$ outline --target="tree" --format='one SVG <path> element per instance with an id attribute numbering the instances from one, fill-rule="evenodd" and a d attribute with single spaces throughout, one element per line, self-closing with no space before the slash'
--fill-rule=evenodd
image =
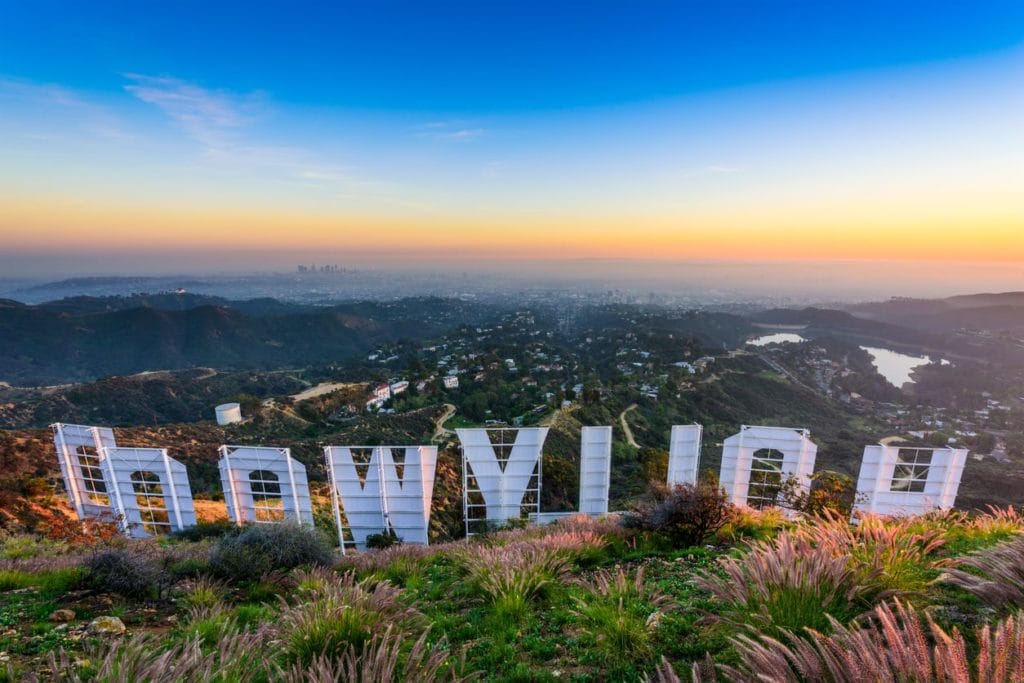
<path id="1" fill-rule="evenodd" d="M 462 406 L 463 412 L 471 419 L 479 422 L 485 420 L 488 407 L 487 396 L 482 392 L 477 391 L 470 395 L 464 402 Z"/>
<path id="2" fill-rule="evenodd" d="M 975 452 L 982 454 L 990 454 L 995 447 L 997 442 L 995 435 L 988 432 L 980 432 L 975 439 L 974 448 Z"/>
<path id="3" fill-rule="evenodd" d="M 782 495 L 786 507 L 810 515 L 820 515 L 828 511 L 839 513 L 843 517 L 847 517 L 851 514 L 856 495 L 856 483 L 852 477 L 846 474 L 828 470 L 822 470 L 810 475 L 810 490 L 806 492 L 799 487 L 796 478 L 792 477 L 783 482 Z"/>
<path id="4" fill-rule="evenodd" d="M 665 481 L 667 474 L 669 453 L 667 451 L 653 448 L 643 448 L 639 455 L 642 466 L 644 477 L 648 482 L 656 482 Z"/>
<path id="5" fill-rule="evenodd" d="M 1009 456 L 1016 458 L 1024 458 L 1024 432 L 1014 432 L 1007 434 L 1005 441 L 1006 451 Z"/>

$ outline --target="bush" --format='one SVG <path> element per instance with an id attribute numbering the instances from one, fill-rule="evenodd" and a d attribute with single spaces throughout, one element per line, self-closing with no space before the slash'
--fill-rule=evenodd
<path id="1" fill-rule="evenodd" d="M 369 549 L 383 549 L 402 544 L 402 539 L 392 530 L 387 530 L 381 533 L 368 535 L 366 541 L 366 547 Z"/>
<path id="2" fill-rule="evenodd" d="M 150 683 L 215 682 L 252 680 L 256 681 L 281 680 L 282 673 L 277 665 L 266 653 L 265 634 L 228 631 L 215 640 L 216 645 L 205 655 L 200 637 L 191 637 L 167 647 L 158 638 L 146 635 L 112 640 L 109 644 L 87 648 L 83 658 L 77 653 L 72 655 L 62 648 L 49 653 L 46 680 L 63 681 L 146 681 Z"/>
<path id="3" fill-rule="evenodd" d="M 672 605 L 672 600 L 644 581 L 644 571 L 642 566 L 631 579 L 620 567 L 615 574 L 603 569 L 595 573 L 590 583 L 579 582 L 588 590 L 584 597 L 574 597 L 574 612 L 587 626 L 587 637 L 593 637 L 595 646 L 601 651 L 605 667 L 620 666 L 629 662 L 623 660 L 643 660 L 651 654 L 653 646 L 652 635 L 656 629 L 665 610 Z"/>
<path id="4" fill-rule="evenodd" d="M 856 500 L 856 483 L 851 476 L 841 473 L 825 470 L 811 474 L 809 490 L 805 491 L 798 485 L 799 480 L 792 476 L 783 482 L 782 496 L 787 507 L 807 515 L 820 515 L 830 513 L 835 513 L 845 518 L 849 518 Z"/>
<path id="5" fill-rule="evenodd" d="M 940 529 L 930 528 L 918 529 L 923 518 L 888 518 L 863 514 L 856 525 L 852 525 L 843 517 L 823 510 L 821 518 L 792 532 L 817 547 L 827 550 L 835 557 L 846 558 L 860 585 L 864 586 L 871 600 L 898 595 L 906 596 L 923 593 L 940 570 L 948 564 L 948 560 L 935 556 L 945 543 Z"/>
<path id="6" fill-rule="evenodd" d="M 719 571 L 702 571 L 695 578 L 696 584 L 709 592 L 722 607 L 721 617 L 732 625 L 778 638 L 788 633 L 802 633 L 805 628 L 827 632 L 831 627 L 833 618 L 843 623 L 856 616 L 865 609 L 864 593 L 869 589 L 858 581 L 858 572 L 850 566 L 846 557 L 836 556 L 831 548 L 814 545 L 805 538 L 791 534 L 784 534 L 772 541 L 754 543 L 747 554 L 741 557 L 723 557 L 719 559 Z"/>
<path id="7" fill-rule="evenodd" d="M 182 597 L 181 602 L 187 607 L 192 609 L 201 608 L 212 608 L 220 604 L 223 596 L 226 592 L 226 587 L 218 581 L 204 577 L 201 577 L 193 582 Z"/>
<path id="8" fill-rule="evenodd" d="M 16 570 L 0 570 L 0 592 L 5 592 L 25 588 L 31 585 L 33 577 L 28 573 Z"/>
<path id="9" fill-rule="evenodd" d="M 459 561 L 468 572 L 471 583 L 489 598 L 497 611 L 517 620 L 526 613 L 530 602 L 542 596 L 547 587 L 565 576 L 569 565 L 568 552 L 561 548 L 523 542 L 500 546 L 472 546 L 459 553 Z"/>
<path id="10" fill-rule="evenodd" d="M 68 544 L 42 537 L 26 535 L 18 535 L 5 538 L 0 543 L 0 559 L 7 560 L 21 560 L 44 556 L 48 557 L 65 554 L 68 550 Z"/>
<path id="11" fill-rule="evenodd" d="M 292 523 L 247 526 L 238 533 L 222 537 L 211 551 L 210 568 L 217 575 L 228 580 L 241 581 L 254 580 L 274 570 L 286 570 L 302 566 L 327 565 L 332 562 L 332 547 L 326 537 L 318 529 Z"/>
<path id="12" fill-rule="evenodd" d="M 198 578 L 209 571 L 209 564 L 208 560 L 196 558 L 189 558 L 171 563 L 168 567 L 168 571 L 175 580 L 179 580 L 191 578 Z"/>
<path id="13" fill-rule="evenodd" d="M 282 604 L 278 636 L 282 644 L 284 659 L 291 664 L 310 665 L 320 657 L 334 659 L 344 656 L 350 647 L 358 650 L 375 637 L 390 631 L 400 634 L 422 631 L 426 624 L 425 620 L 417 610 L 406 605 L 402 597 L 402 591 L 385 582 L 356 581 L 354 574 L 349 572 L 339 576 L 332 576 L 325 573 L 315 577 L 316 581 L 308 581 L 309 590 L 302 593 L 300 601 L 295 605 Z"/>
<path id="14" fill-rule="evenodd" d="M 237 525 L 227 520 L 219 520 L 221 521 L 201 522 L 191 527 L 186 528 L 176 532 L 171 535 L 175 538 L 191 542 L 195 542 L 211 538 L 219 538 L 231 534 L 236 533 L 238 529 Z"/>
<path id="15" fill-rule="evenodd" d="M 79 567 L 69 567 L 40 572 L 36 574 L 33 583 L 42 593 L 53 596 L 60 596 L 80 586 L 85 575 L 85 571 Z"/>
<path id="16" fill-rule="evenodd" d="M 783 531 L 795 525 L 788 519 L 782 509 L 773 507 L 764 509 L 748 508 L 737 509 L 729 521 L 716 533 L 715 538 L 718 542 L 736 544 L 742 541 L 769 541 Z"/>
<path id="17" fill-rule="evenodd" d="M 112 549 L 97 553 L 89 557 L 86 563 L 87 574 L 86 581 L 93 589 L 104 592 L 111 592 L 132 598 L 147 598 L 155 593 L 158 595 L 170 585 L 170 576 L 160 568 L 153 558 L 139 552 L 119 549 Z"/>
<path id="18" fill-rule="evenodd" d="M 679 484 L 673 487 L 657 483 L 652 485 L 646 500 L 639 505 L 636 511 L 626 516 L 624 522 L 627 526 L 661 534 L 678 547 L 687 547 L 700 544 L 711 534 L 722 528 L 733 517 L 734 509 L 723 490 L 710 481 L 703 481 L 696 484 Z"/>

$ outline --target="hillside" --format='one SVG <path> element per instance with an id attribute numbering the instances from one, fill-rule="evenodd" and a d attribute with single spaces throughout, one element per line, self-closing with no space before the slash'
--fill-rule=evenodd
<path id="1" fill-rule="evenodd" d="M 5 680 L 134 680 L 199 683 L 212 680 L 409 682 L 528 681 L 712 682 L 908 680 L 992 683 L 1024 680 L 1024 630 L 1016 619 L 1024 603 L 1024 583 L 1016 569 L 1024 559 L 1024 517 L 1010 508 L 971 517 L 953 514 L 899 519 L 868 518 L 856 526 L 826 514 L 789 522 L 776 511 L 735 510 L 706 485 L 652 494 L 636 514 L 596 518 L 569 517 L 549 526 L 498 530 L 479 538 L 423 546 L 403 545 L 341 555 L 317 529 L 286 524 L 255 525 L 239 531 L 215 524 L 164 542 L 112 540 L 96 535 L 0 538 L 0 609 Z"/>
<path id="2" fill-rule="evenodd" d="M 873 302 L 847 306 L 846 310 L 860 317 L 940 333 L 950 333 L 962 328 L 1018 332 L 1024 332 L 1024 292 L 1006 292 L 963 295 L 940 299 L 894 299 L 883 302 Z"/>
<path id="3" fill-rule="evenodd" d="M 289 372 L 262 372 L 220 373 L 207 367 L 192 370 L 159 372 L 128 376 L 112 376 L 90 383 L 35 390 L 0 388 L 0 428 L 19 429 L 45 426 L 57 421 L 85 424 L 123 425 L 151 425 L 209 420 L 213 414 L 213 406 L 230 401 L 251 402 L 255 400 L 298 391 L 308 385 Z"/>
<path id="4" fill-rule="evenodd" d="M 197 367 L 238 370 L 283 368 L 335 362 L 362 355 L 381 342 L 421 338 L 446 330 L 465 320 L 475 320 L 488 313 L 472 311 L 462 302 L 442 300 L 407 300 L 397 304 L 375 303 L 316 308 L 291 307 L 262 300 L 228 306 L 207 304 L 205 298 L 189 300 L 202 305 L 179 309 L 186 302 L 171 298 L 171 309 L 154 306 L 169 302 L 160 297 L 147 300 L 150 305 L 126 308 L 105 300 L 78 300 L 32 306 L 11 302 L 0 305 L 0 381 L 21 385 L 42 385 L 93 380 L 102 376 Z M 143 303 L 130 298 L 132 305 Z"/>

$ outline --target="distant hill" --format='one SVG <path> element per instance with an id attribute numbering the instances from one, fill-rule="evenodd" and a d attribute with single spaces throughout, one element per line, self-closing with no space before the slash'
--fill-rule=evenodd
<path id="1" fill-rule="evenodd" d="M 801 309 L 772 309 L 750 316 L 754 321 L 767 324 L 790 325 L 806 325 L 810 333 L 844 334 L 855 337 L 862 337 L 876 339 L 886 339 L 897 343 L 916 344 L 926 344 L 936 342 L 914 328 L 886 322 L 865 319 L 844 311 L 809 307 Z"/>
<path id="2" fill-rule="evenodd" d="M 39 293 L 110 286 L 129 287 L 138 287 L 138 291 L 183 287 L 206 284 L 203 281 L 179 276 L 102 276 L 98 277 L 79 277 L 43 283 L 19 289 L 18 293 Z"/>
<path id="3" fill-rule="evenodd" d="M 857 304 L 844 309 L 861 318 L 887 322 L 937 333 L 949 333 L 963 328 L 997 331 L 1024 332 L 1024 292 L 1007 292 L 955 296 L 943 299 L 893 299 L 888 301 Z"/>
<path id="4" fill-rule="evenodd" d="M 450 300 L 426 299 L 317 308 L 295 307 L 270 300 L 212 305 L 203 302 L 208 298 L 177 295 L 145 295 L 148 306 L 122 307 L 118 300 L 79 298 L 35 306 L 12 303 L 0 307 L 0 380 L 21 386 L 87 381 L 110 375 L 125 375 L 150 370 L 181 369 L 204 366 L 238 370 L 292 367 L 335 362 L 363 354 L 382 342 L 426 337 L 484 315 L 481 311 L 469 311 L 465 303 Z M 189 303 L 203 303 L 197 307 L 181 308 Z"/>
<path id="5" fill-rule="evenodd" d="M 0 389 L 0 429 L 38 428 L 57 421 L 87 424 L 122 425 L 150 425 L 174 422 L 191 422 L 214 419 L 212 406 L 244 396 L 260 398 L 296 392 L 305 387 L 305 383 L 288 373 L 280 372 L 219 373 L 208 368 L 193 370 L 107 377 L 95 382 L 45 390 Z"/>
<path id="6" fill-rule="evenodd" d="M 37 308 L 74 315 L 81 315 L 139 308 L 151 308 L 170 311 L 183 311 L 205 306 L 215 306 L 228 308 L 252 315 L 279 315 L 316 310 L 311 307 L 283 302 L 270 298 L 261 298 L 238 301 L 233 301 L 220 297 L 199 294 L 165 292 L 153 294 L 136 294 L 125 296 L 76 296 L 37 304 Z"/>

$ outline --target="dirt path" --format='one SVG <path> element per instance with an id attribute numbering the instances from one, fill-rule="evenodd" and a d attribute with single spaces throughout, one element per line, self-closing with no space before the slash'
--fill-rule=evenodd
<path id="1" fill-rule="evenodd" d="M 306 389 L 301 392 L 291 395 L 291 398 L 297 401 L 301 401 L 319 396 L 341 389 L 353 386 L 358 386 L 358 383 L 343 383 L 334 382 L 330 383 L 322 383 Z"/>
<path id="2" fill-rule="evenodd" d="M 432 436 L 432 440 L 437 441 L 441 440 L 442 437 L 455 435 L 453 431 L 443 427 L 444 423 L 454 415 L 456 411 L 456 407 L 451 404 L 444 404 L 445 412 L 435 420 L 435 430 Z"/>
<path id="3" fill-rule="evenodd" d="M 619 420 L 628 444 L 639 449 L 640 445 L 636 442 L 631 429 L 626 419 L 626 414 L 637 408 L 637 404 L 634 403 L 629 405 L 619 416 Z"/>

